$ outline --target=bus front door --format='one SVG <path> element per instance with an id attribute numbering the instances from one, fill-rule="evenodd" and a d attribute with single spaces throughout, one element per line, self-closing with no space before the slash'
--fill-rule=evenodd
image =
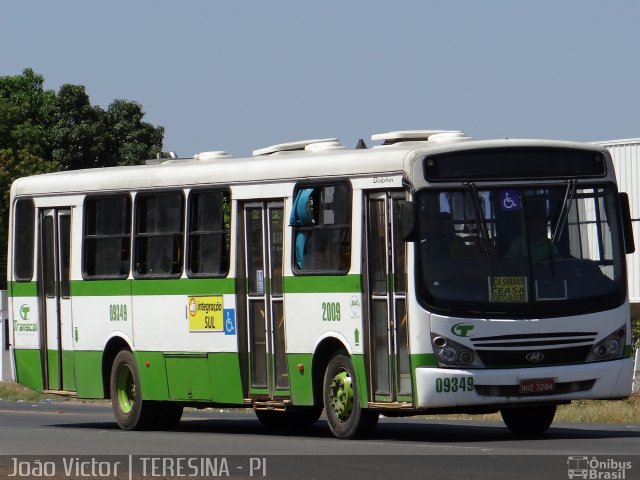
<path id="1" fill-rule="evenodd" d="M 406 267 L 405 244 L 401 235 L 400 210 L 399 202 L 405 199 L 404 192 L 389 192 L 373 192 L 366 197 L 366 222 L 365 293 L 367 297 L 368 321 L 365 327 L 368 331 L 367 338 L 368 369 L 370 377 L 371 393 L 372 400 L 376 402 L 412 402 L 412 387 L 409 354 L 409 337 L 406 304 Z"/>
<path id="2" fill-rule="evenodd" d="M 282 201 L 245 203 L 243 208 L 244 238 L 244 267 L 246 295 L 244 328 L 246 333 L 249 362 L 248 375 L 249 393 L 253 398 L 261 400 L 265 399 L 276 400 L 290 395 L 290 390 L 285 348 L 285 323 L 283 299 L 283 285 L 282 266 L 283 262 L 284 212 Z"/>
<path id="3" fill-rule="evenodd" d="M 40 339 L 44 390 L 62 390 L 71 391 L 75 390 L 75 383 L 73 355 L 64 354 L 73 350 L 72 332 L 70 282 L 71 210 L 64 208 L 42 210 L 40 217 L 40 272 L 39 293 L 41 309 L 40 322 Z"/>

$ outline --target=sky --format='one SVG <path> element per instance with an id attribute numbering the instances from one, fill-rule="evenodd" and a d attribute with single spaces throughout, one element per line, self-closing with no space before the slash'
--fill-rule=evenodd
<path id="1" fill-rule="evenodd" d="M 106 108 L 115 98 L 139 102 L 145 112 L 144 120 L 165 128 L 163 149 L 187 158 L 201 151 L 222 150 L 243 157 L 264 146 L 303 139 L 337 137 L 350 148 L 362 137 L 371 146 L 371 134 L 406 129 L 461 129 L 474 138 L 542 138 L 590 141 L 640 137 L 640 1 L 544 0 L 533 1 L 493 0 L 355 0 L 351 1 L 257 0 L 111 0 L 105 3 L 82 0 L 3 0 L 0 12 L 0 75 L 19 75 L 27 67 L 44 76 L 46 89 L 58 90 L 65 83 L 84 85 L 92 103 Z"/>

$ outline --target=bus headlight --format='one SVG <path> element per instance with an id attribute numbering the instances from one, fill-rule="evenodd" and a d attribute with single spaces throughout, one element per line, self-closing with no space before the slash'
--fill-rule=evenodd
<path id="1" fill-rule="evenodd" d="M 442 366 L 459 367 L 478 367 L 483 366 L 472 350 L 446 337 L 432 333 L 432 342 L 434 353 L 438 361 Z"/>
<path id="2" fill-rule="evenodd" d="M 624 343 L 626 336 L 626 331 L 624 327 L 621 327 L 611 334 L 599 342 L 595 344 L 587 358 L 587 361 L 598 361 L 610 359 L 621 358 L 624 348 Z"/>

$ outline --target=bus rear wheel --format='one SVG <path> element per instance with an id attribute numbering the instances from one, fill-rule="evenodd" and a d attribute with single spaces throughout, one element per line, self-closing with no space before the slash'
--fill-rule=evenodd
<path id="1" fill-rule="evenodd" d="M 378 412 L 362 408 L 359 401 L 355 372 L 350 358 L 342 353 L 332 356 L 325 373 L 323 387 L 323 397 L 325 410 L 329 426 L 334 436 L 341 439 L 360 438 L 370 435 L 376 428 L 379 416 Z"/>
<path id="2" fill-rule="evenodd" d="M 129 350 L 122 350 L 115 357 L 111 371 L 110 384 L 113 411 L 118 425 L 124 430 L 142 430 L 152 428 L 159 412 L 158 404 L 148 401 L 143 401 L 141 391 L 139 375 L 135 358 Z"/>
<path id="3" fill-rule="evenodd" d="M 529 407 L 520 407 L 506 408 L 501 410 L 501 415 L 505 424 L 514 435 L 519 436 L 537 436 L 541 435 L 549 428 L 553 421 L 556 410 L 556 405 L 551 406 Z"/>

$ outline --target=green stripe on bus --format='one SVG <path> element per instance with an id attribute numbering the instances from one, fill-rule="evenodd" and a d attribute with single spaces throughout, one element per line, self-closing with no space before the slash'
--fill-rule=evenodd
<path id="1" fill-rule="evenodd" d="M 86 281 L 80 280 L 71 282 L 71 292 L 72 296 L 127 296 L 131 295 L 131 280 L 100 280 Z"/>
<path id="2" fill-rule="evenodd" d="M 235 278 L 213 279 L 186 279 L 152 280 L 73 280 L 70 286 L 72 296 L 119 296 L 142 295 L 194 295 L 235 294 Z M 11 282 L 11 297 L 37 297 L 37 282 Z"/>
<path id="3" fill-rule="evenodd" d="M 132 295 L 197 295 L 220 294 L 231 294 L 235 293 L 235 279 L 231 278 L 225 278 L 223 279 L 187 279 L 165 280 L 141 280 L 133 282 Z"/>
<path id="4" fill-rule="evenodd" d="M 37 296 L 37 282 L 18 282 L 12 281 L 10 291 L 10 296 L 15 297 L 33 297 Z"/>
<path id="5" fill-rule="evenodd" d="M 118 296 L 141 295 L 195 295 L 218 294 L 235 294 L 235 279 L 231 278 L 223 279 L 184 279 L 162 280 L 115 280 L 71 281 L 72 296 Z"/>
<path id="6" fill-rule="evenodd" d="M 331 276 L 292 276 L 284 277 L 284 287 L 285 293 L 356 293 L 361 291 L 361 274 L 353 274 L 355 275 Z"/>
<path id="7" fill-rule="evenodd" d="M 77 280 L 71 281 L 71 291 L 73 296 L 116 296 L 139 295 L 192 295 L 221 294 L 235 294 L 235 278 L 211 279 L 182 279 L 140 280 Z M 284 277 L 284 289 L 286 293 L 357 293 L 361 291 L 361 274 L 337 276 L 304 276 Z M 12 297 L 32 297 L 37 296 L 37 282 L 11 282 Z"/>

